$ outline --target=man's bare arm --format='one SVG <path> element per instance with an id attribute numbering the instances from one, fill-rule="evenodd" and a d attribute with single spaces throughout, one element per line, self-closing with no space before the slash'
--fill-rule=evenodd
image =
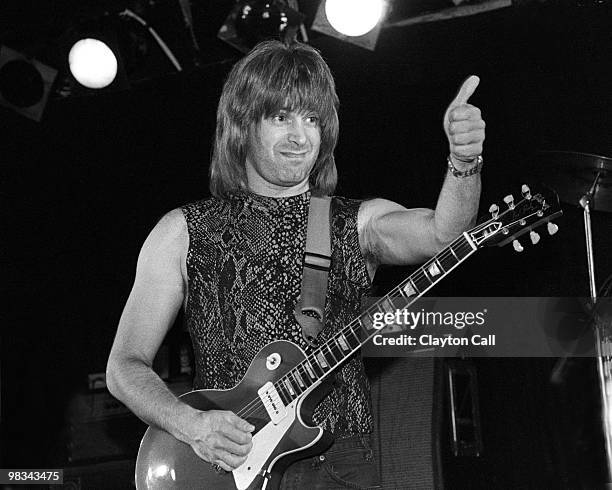
<path id="1" fill-rule="evenodd" d="M 479 174 L 459 180 L 448 171 L 435 210 L 420 208 L 408 209 L 394 202 L 382 199 L 375 199 L 362 203 L 359 213 L 359 225 L 362 248 L 374 265 L 383 264 L 403 265 L 420 263 L 428 259 L 449 244 L 459 235 L 474 224 L 477 215 L 481 184 Z"/>
<path id="2" fill-rule="evenodd" d="M 422 208 L 408 209 L 396 203 L 383 199 L 376 199 L 364 202 L 360 207 L 358 224 L 361 246 L 373 267 L 379 264 L 405 265 L 424 262 L 453 241 L 459 235 L 474 224 L 477 214 L 480 191 L 480 177 L 476 175 L 459 181 L 448 172 L 435 210 Z"/>
<path id="3" fill-rule="evenodd" d="M 435 210 L 425 209 L 407 209 L 400 205 L 383 199 L 376 199 L 362 203 L 359 211 L 358 226 L 361 246 L 368 259 L 368 265 L 371 275 L 378 264 L 409 264 L 423 262 L 449 244 L 461 233 L 474 224 L 477 215 L 481 186 L 477 157 L 481 155 L 485 136 L 485 125 L 479 109 L 467 102 L 479 84 L 479 77 L 471 76 L 463 84 L 444 114 L 443 127 L 449 142 L 451 163 L 460 174 L 456 176 L 449 170 L 446 175 Z"/>
<path id="4" fill-rule="evenodd" d="M 188 246 L 188 235 L 185 220 L 180 210 L 175 210 L 163 217 L 145 241 L 138 260 L 135 282 L 123 312 L 107 366 L 107 384 L 111 393 L 124 403 L 140 418 L 147 423 L 162 428 L 178 439 L 191 445 L 195 452 L 206 461 L 217 463 L 226 470 L 231 470 L 243 463 L 251 447 L 250 424 L 230 412 L 220 411 L 201 412 L 190 407 L 176 398 L 152 369 L 153 360 L 166 334 L 173 323 L 186 295 L 185 257 Z"/>
<path id="5" fill-rule="evenodd" d="M 110 391 L 119 399 L 128 405 L 143 421 L 163 428 L 182 440 L 186 435 L 180 433 L 181 419 L 189 416 L 189 411 L 173 396 L 164 383 L 152 370 L 153 360 L 168 330 L 173 323 L 184 297 L 184 285 L 181 270 L 180 259 L 185 247 L 186 233 L 181 221 L 180 211 L 174 211 L 162 218 L 145 241 L 139 256 L 134 284 L 122 314 L 107 366 L 107 383 Z"/>

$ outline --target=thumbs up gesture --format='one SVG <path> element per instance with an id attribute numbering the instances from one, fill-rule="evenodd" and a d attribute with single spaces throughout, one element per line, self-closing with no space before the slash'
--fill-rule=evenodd
<path id="1" fill-rule="evenodd" d="M 454 165 L 460 170 L 467 167 L 482 153 L 485 136 L 485 123 L 481 116 L 481 111 L 476 107 L 468 103 L 469 98 L 473 95 L 480 81 L 478 77 L 473 75 L 465 80 L 458 93 L 445 112 L 443 126 L 450 144 L 450 154 Z"/>

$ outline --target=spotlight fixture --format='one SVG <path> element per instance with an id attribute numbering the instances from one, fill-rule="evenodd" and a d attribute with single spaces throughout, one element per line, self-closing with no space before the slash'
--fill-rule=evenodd
<path id="1" fill-rule="evenodd" d="M 384 4 L 383 0 L 325 0 L 325 11 L 326 17 L 331 26 L 341 34 L 352 37 L 363 36 L 372 30 L 380 22 L 384 9 Z"/>
<path id="2" fill-rule="evenodd" d="M 151 79 L 167 72 L 169 67 L 177 72 L 182 72 L 183 68 L 177 57 L 155 29 L 141 14 L 127 8 L 121 11 L 106 11 L 100 15 L 80 19 L 69 26 L 61 38 L 61 50 L 68 62 L 62 82 L 55 95 L 63 97 L 93 95 L 103 92 L 112 92 L 131 89 L 131 84 Z M 154 52 L 159 57 L 155 58 L 150 55 Z"/>
<path id="3" fill-rule="evenodd" d="M 266 39 L 278 39 L 286 41 L 296 36 L 298 30 L 304 19 L 304 15 L 288 5 L 285 1 L 277 0 L 244 0 L 237 3 L 218 32 L 218 37 L 239 50 L 246 53 L 257 43 Z"/>
<path id="4" fill-rule="evenodd" d="M 70 71 L 76 80 L 82 85 L 88 88 L 95 89 L 101 89 L 111 84 L 116 77 L 118 64 L 116 56 L 110 48 L 102 41 L 96 39 L 89 38 L 76 41 L 69 53 L 69 63 Z"/>
<path id="5" fill-rule="evenodd" d="M 63 34 L 60 40 L 60 48 L 65 65 L 62 74 L 62 81 L 55 94 L 61 97 L 94 95 L 98 93 L 129 89 L 130 85 L 124 65 L 117 34 L 121 26 L 120 21 L 117 15 L 106 14 L 95 18 L 84 19 L 71 25 Z"/>
<path id="6" fill-rule="evenodd" d="M 323 0 L 319 5 L 311 29 L 370 50 L 374 50 L 387 9 L 387 0 Z"/>
<path id="7" fill-rule="evenodd" d="M 0 46 L 0 104 L 11 109 L 24 116 L 40 122 L 53 83 L 57 74 L 57 70 L 5 46 Z"/>

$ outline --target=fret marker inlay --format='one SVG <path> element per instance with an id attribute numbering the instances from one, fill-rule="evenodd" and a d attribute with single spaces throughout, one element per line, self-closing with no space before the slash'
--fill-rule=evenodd
<path id="1" fill-rule="evenodd" d="M 321 352 L 319 352 L 316 354 L 316 358 L 319 364 L 322 368 L 327 368 L 328 366 L 327 362 L 326 362 L 325 358 Z"/>
<path id="2" fill-rule="evenodd" d="M 412 296 L 416 294 L 416 291 L 413 286 L 411 282 L 409 281 L 405 287 L 404 286 L 403 290 L 407 297 L 408 296 Z"/>
<path id="3" fill-rule="evenodd" d="M 292 396 L 295 396 L 295 392 L 289 380 L 288 379 L 284 379 L 283 382 L 286 388 Z"/>
<path id="4" fill-rule="evenodd" d="M 295 371 L 294 376 L 298 383 L 301 388 L 304 388 L 305 386 L 304 382 L 299 372 L 297 371 Z"/>
<path id="5" fill-rule="evenodd" d="M 435 276 L 440 274 L 441 272 L 436 263 L 434 262 L 429 266 L 428 271 L 431 276 Z"/>
<path id="6" fill-rule="evenodd" d="M 308 361 L 306 361 L 304 365 L 308 374 L 313 380 L 317 378 L 316 377 L 313 370 Z"/>
<path id="7" fill-rule="evenodd" d="M 337 339 L 338 341 L 338 343 L 343 350 L 346 351 L 350 350 L 348 345 L 344 336 L 344 334 L 340 334 Z"/>

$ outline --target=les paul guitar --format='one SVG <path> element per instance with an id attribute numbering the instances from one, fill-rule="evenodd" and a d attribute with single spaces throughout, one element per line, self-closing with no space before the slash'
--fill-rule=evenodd
<path id="1" fill-rule="evenodd" d="M 409 306 L 479 248 L 492 245 L 502 246 L 512 241 L 517 252 L 523 250 L 516 238 L 547 222 L 549 234 L 554 234 L 558 228 L 550 220 L 562 214 L 556 194 L 550 190 L 532 194 L 524 184 L 521 198 L 516 204 L 511 195 L 504 198 L 506 209 L 502 211 L 495 204 L 489 209 L 491 217 L 465 233 L 421 267 L 407 279 L 319 347 L 307 354 L 298 346 L 288 341 L 276 341 L 267 345 L 256 355 L 242 380 L 230 390 L 198 390 L 189 392 L 179 397 L 182 401 L 199 410 L 230 410 L 255 426 L 252 449 L 246 461 L 232 472 L 226 472 L 200 459 L 189 446 L 160 429 L 149 427 L 142 440 L 136 463 L 136 489 L 181 489 L 234 490 L 278 489 L 284 470 L 292 461 L 322 452 L 332 443 L 331 435 L 312 424 L 311 416 L 314 408 L 325 394 L 325 386 L 330 374 L 375 334 L 372 315 L 376 312 L 388 312 Z M 538 238 L 534 231 L 530 236 L 535 244 Z"/>

